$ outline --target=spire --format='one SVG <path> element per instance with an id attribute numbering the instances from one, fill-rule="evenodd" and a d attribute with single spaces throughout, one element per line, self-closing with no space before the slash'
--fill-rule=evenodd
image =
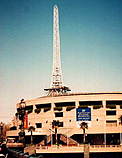
<path id="1" fill-rule="evenodd" d="M 53 9 L 53 68 L 51 82 L 51 87 L 54 88 L 61 87 L 63 83 L 62 78 L 61 62 L 60 53 L 60 41 L 59 26 L 59 19 L 58 8 L 56 4 Z"/>
<path id="2" fill-rule="evenodd" d="M 47 95 L 55 96 L 53 95 L 58 95 L 62 94 L 61 95 L 67 92 L 68 90 L 69 92 L 69 88 L 64 86 L 63 85 L 63 79 L 61 66 L 60 47 L 60 40 L 59 25 L 59 13 L 57 5 L 54 5 L 53 12 L 53 67 L 51 79 L 51 87 L 48 89 L 44 89 L 46 90 L 50 93 Z"/>

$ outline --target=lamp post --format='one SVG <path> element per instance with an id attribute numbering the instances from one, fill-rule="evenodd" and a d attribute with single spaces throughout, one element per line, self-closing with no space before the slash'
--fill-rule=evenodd
<path id="1" fill-rule="evenodd" d="M 0 137 L 2 143 L 3 140 L 3 122 L 1 122 L 0 125 Z"/>
<path id="2" fill-rule="evenodd" d="M 20 111 L 19 114 L 19 118 L 21 121 L 21 128 L 24 129 L 24 123 L 25 109 L 26 104 L 24 100 L 25 99 L 21 99 L 20 104 L 19 102 L 19 107 Z"/>
<path id="3" fill-rule="evenodd" d="M 25 139 L 24 141 L 25 134 L 24 129 L 24 124 L 25 110 L 26 104 L 24 100 L 25 99 L 21 99 L 20 103 L 19 104 L 19 118 L 21 121 L 21 131 L 19 133 L 20 139 L 24 144 Z"/>
<path id="4" fill-rule="evenodd" d="M 120 131 L 120 145 L 122 145 L 122 114 L 119 118 Z"/>

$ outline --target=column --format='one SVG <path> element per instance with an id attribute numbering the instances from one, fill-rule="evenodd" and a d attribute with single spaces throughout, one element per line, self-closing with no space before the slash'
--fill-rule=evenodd
<path id="1" fill-rule="evenodd" d="M 104 111 L 103 109 L 104 113 L 104 115 L 103 119 L 104 123 L 104 143 L 106 146 L 106 100 L 103 100 L 102 103 Z"/>

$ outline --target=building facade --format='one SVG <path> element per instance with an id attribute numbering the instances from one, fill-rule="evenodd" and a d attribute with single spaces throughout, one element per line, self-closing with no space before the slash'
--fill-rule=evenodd
<path id="1" fill-rule="evenodd" d="M 52 121 L 59 121 L 57 132 L 58 138 L 60 143 L 64 145 L 68 144 L 69 139 L 68 139 L 62 143 L 60 139 L 61 135 L 65 135 L 67 138 L 71 138 L 79 144 L 83 144 L 83 131 L 80 127 L 80 123 L 83 121 L 78 122 L 76 116 L 77 116 L 76 111 L 77 108 L 85 108 L 89 107 L 91 110 L 91 121 L 86 121 L 88 124 L 88 129 L 86 129 L 86 136 L 87 142 L 93 145 L 122 145 L 122 118 L 121 120 L 122 114 L 122 93 L 82 93 L 78 94 L 73 94 L 53 97 L 49 96 L 42 97 L 30 100 L 25 101 L 25 109 L 28 113 L 27 121 L 29 126 L 35 126 L 35 131 L 33 132 L 35 143 L 39 143 L 47 136 L 54 135 L 55 131 L 52 127 Z M 19 124 L 16 129 L 17 130 L 12 130 L 7 132 L 7 136 L 14 136 L 18 137 Z M 50 138 L 50 141 L 47 142 L 47 144 L 54 144 L 54 140 Z M 25 137 L 30 135 L 27 129 L 25 129 Z M 20 105 L 18 102 L 17 107 L 17 112 L 19 111 Z"/>

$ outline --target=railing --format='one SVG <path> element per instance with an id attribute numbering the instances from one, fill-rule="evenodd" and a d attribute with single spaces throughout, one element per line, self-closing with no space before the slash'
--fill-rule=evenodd
<path id="1" fill-rule="evenodd" d="M 59 153 L 57 152 L 64 153 L 79 153 L 79 152 L 83 153 L 84 151 L 84 144 L 81 144 L 77 146 L 75 145 L 59 145 L 43 146 L 37 146 L 36 148 L 36 152 L 39 153 Z M 122 145 L 91 145 L 90 144 L 89 149 L 91 153 L 102 152 L 122 152 Z"/>
<path id="2" fill-rule="evenodd" d="M 112 148 L 118 147 L 120 147 L 118 148 L 122 147 L 122 145 L 90 145 L 91 148 L 110 148 L 114 147 Z"/>

